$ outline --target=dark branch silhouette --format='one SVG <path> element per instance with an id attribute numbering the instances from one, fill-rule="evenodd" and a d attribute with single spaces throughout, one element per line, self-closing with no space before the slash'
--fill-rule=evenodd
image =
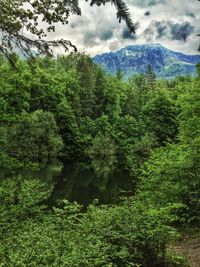
<path id="1" fill-rule="evenodd" d="M 33 57 L 33 50 L 38 52 L 36 54 L 43 54 L 51 56 L 53 55 L 53 51 L 55 47 L 63 47 L 66 51 L 72 48 L 75 52 L 78 49 L 68 40 L 46 40 L 47 33 L 56 31 L 56 23 L 61 23 L 64 25 L 68 24 L 68 20 L 71 14 L 81 15 L 81 11 L 78 0 L 23 0 L 0 0 L 0 52 L 3 53 L 11 62 L 13 53 L 17 49 L 25 57 Z M 122 0 L 98 0 L 89 1 L 91 6 L 95 5 L 99 6 L 108 3 L 114 4 L 117 10 L 117 17 L 119 21 L 124 20 L 132 33 L 135 33 L 135 26 L 131 19 L 131 17 L 127 5 Z M 41 28 L 39 21 L 45 22 L 46 28 Z"/>

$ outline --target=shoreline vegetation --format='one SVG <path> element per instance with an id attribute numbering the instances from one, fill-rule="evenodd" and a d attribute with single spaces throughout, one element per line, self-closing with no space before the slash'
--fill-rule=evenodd
<path id="1" fill-rule="evenodd" d="M 128 80 L 124 80 L 120 69 L 115 76 L 108 75 L 99 66 L 94 64 L 89 56 L 77 53 L 55 58 L 36 58 L 31 62 L 15 57 L 15 65 L 14 69 L 1 55 L 0 65 L 0 170 L 6 170 L 0 181 L 0 266 L 5 267 L 39 266 L 80 267 L 126 267 L 130 266 L 141 267 L 196 267 L 194 261 L 181 255 L 190 243 L 183 241 L 184 250 L 176 245 L 182 235 L 182 229 L 186 229 L 189 236 L 199 237 L 200 209 L 200 67 L 197 63 L 197 77 L 184 76 L 169 80 L 156 79 L 152 66 L 147 66 L 145 74 L 133 76 Z M 100 186 L 102 193 L 109 185 L 115 193 L 119 190 L 115 183 L 109 184 L 107 177 L 113 173 L 112 182 L 115 177 L 115 170 L 120 169 L 131 176 L 132 186 L 125 196 L 119 198 L 117 203 L 102 204 L 95 198 L 83 212 L 81 203 L 72 203 L 67 200 L 62 200 L 62 207 L 58 206 L 49 210 L 44 203 L 51 193 L 41 181 L 20 176 L 20 170 L 36 170 L 56 162 L 71 164 L 78 162 L 86 169 L 92 169 Z M 134 193 L 129 196 L 129 191 Z M 120 176 L 122 180 L 127 178 Z"/>

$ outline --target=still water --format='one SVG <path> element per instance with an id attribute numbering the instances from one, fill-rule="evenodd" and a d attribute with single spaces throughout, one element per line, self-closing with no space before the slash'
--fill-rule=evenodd
<path id="1" fill-rule="evenodd" d="M 115 203 L 118 201 L 120 196 L 124 196 L 128 194 L 132 194 L 133 184 L 131 179 L 127 172 L 123 171 L 115 170 L 111 174 L 106 176 L 98 177 L 92 169 L 89 169 L 78 163 L 75 164 L 53 165 L 42 169 L 33 171 L 27 170 L 22 170 L 19 174 L 25 178 L 34 179 L 38 179 L 46 185 L 46 189 L 51 191 L 51 195 L 47 203 L 51 206 L 57 205 L 58 200 L 66 199 L 70 201 L 75 201 L 85 206 L 93 202 L 94 199 L 98 199 L 100 203 L 106 203 L 104 204 Z M 0 169 L 0 178 L 5 178 L 6 172 Z"/>

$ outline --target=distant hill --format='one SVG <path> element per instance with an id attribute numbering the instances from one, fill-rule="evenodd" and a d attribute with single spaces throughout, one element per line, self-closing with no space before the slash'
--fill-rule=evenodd
<path id="1" fill-rule="evenodd" d="M 159 44 L 155 44 L 151 45 L 147 44 L 148 45 L 134 45 L 128 46 L 119 50 L 119 51 L 101 54 L 102 55 L 97 55 L 93 58 L 93 62 L 98 64 L 102 66 L 107 72 L 111 74 L 115 74 L 120 68 L 125 78 L 127 78 L 133 75 L 141 73 L 145 73 L 148 63 L 152 66 L 155 73 L 157 77 L 166 78 L 171 78 L 182 75 L 196 75 L 196 69 L 195 65 L 200 61 L 200 55 L 187 55 L 180 53 L 172 51 L 164 47 Z"/>

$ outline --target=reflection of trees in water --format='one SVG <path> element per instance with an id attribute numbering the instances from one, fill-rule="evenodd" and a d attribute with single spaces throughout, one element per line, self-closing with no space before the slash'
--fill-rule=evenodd
<path id="1" fill-rule="evenodd" d="M 34 170 L 28 169 L 22 169 L 17 171 L 17 175 L 23 179 L 28 181 L 29 179 L 30 181 L 33 180 L 39 181 L 41 182 L 43 186 L 42 189 L 46 191 L 50 197 L 54 189 L 54 185 L 56 180 L 57 180 L 57 177 L 61 177 L 60 176 L 62 165 L 57 164 L 53 164 L 43 168 Z M 2 180 L 8 178 L 16 177 L 16 172 L 11 172 L 7 169 L 0 169 L 0 177 Z"/>
<path id="2" fill-rule="evenodd" d="M 98 134 L 94 139 L 92 145 L 88 150 L 88 154 L 92 161 L 92 166 L 96 175 L 97 176 L 102 178 L 107 176 L 114 171 L 117 162 L 116 157 L 116 147 L 110 136 L 107 134 L 98 133 Z"/>
<path id="3" fill-rule="evenodd" d="M 93 169 L 82 165 L 82 164 L 77 163 L 69 165 L 65 164 L 62 171 L 61 177 L 59 177 L 57 184 L 56 183 L 52 197 L 54 201 L 63 199 L 67 199 L 70 201 L 76 201 L 81 204 L 85 206 L 93 202 L 94 199 L 98 199 L 100 203 L 106 203 L 108 204 L 116 202 L 121 194 L 121 191 L 130 191 L 133 187 L 131 179 L 129 175 L 123 171 L 113 170 L 110 174 L 102 176 L 101 177 L 96 174 Z"/>
<path id="4" fill-rule="evenodd" d="M 96 199 L 98 199 L 100 203 L 106 203 L 108 204 L 116 202 L 121 194 L 121 191 L 128 191 L 132 190 L 133 186 L 130 176 L 126 173 L 124 171 L 114 170 L 109 174 L 100 176 L 95 173 L 93 169 L 84 166 L 78 163 L 69 165 L 64 163 L 63 167 L 57 165 L 51 165 L 45 168 L 38 170 L 33 171 L 29 170 L 21 170 L 20 175 L 25 178 L 31 180 L 35 179 L 40 181 L 44 186 L 45 190 L 51 194 L 51 195 L 47 202 L 49 206 L 55 206 L 58 201 L 64 199 L 71 201 L 76 201 L 81 204 L 85 206 L 89 205 L 91 203 Z M 6 177 L 6 172 L 3 170 L 0 170 L 0 176 Z"/>

